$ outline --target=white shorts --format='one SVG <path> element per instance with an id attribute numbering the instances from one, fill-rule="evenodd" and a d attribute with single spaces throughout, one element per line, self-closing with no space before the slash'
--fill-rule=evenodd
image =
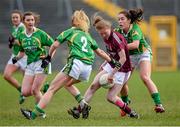
<path id="1" fill-rule="evenodd" d="M 141 61 L 150 61 L 151 63 L 152 59 L 152 55 L 151 54 L 148 50 L 146 51 L 142 54 L 130 55 L 131 64 L 133 68 L 137 68 L 139 65 Z"/>
<path id="2" fill-rule="evenodd" d="M 7 64 L 12 64 L 18 67 L 23 70 L 25 70 L 25 69 L 27 65 L 27 57 L 28 56 L 24 55 L 25 56 L 20 59 L 14 64 L 12 62 L 12 58 L 16 56 L 13 54 L 12 54 Z"/>
<path id="3" fill-rule="evenodd" d="M 74 78 L 74 79 L 84 81 L 82 80 L 88 81 L 92 70 L 92 65 L 89 65 L 84 63 L 77 59 L 72 59 L 74 60 L 70 60 L 64 67 L 61 71 L 62 72 L 63 72 L 68 75 Z"/>
<path id="4" fill-rule="evenodd" d="M 127 82 L 131 74 L 131 71 L 127 72 L 116 72 L 114 75 L 114 84 L 123 85 Z M 104 67 L 103 65 L 103 70 L 110 74 L 111 72 L 112 74 L 113 69 L 108 62 Z"/>
<path id="5" fill-rule="evenodd" d="M 39 60 L 35 62 L 30 63 L 32 64 L 27 65 L 25 72 L 25 75 L 28 75 L 33 76 L 37 74 L 47 74 L 46 71 L 46 69 L 42 68 L 41 69 L 42 60 Z"/>

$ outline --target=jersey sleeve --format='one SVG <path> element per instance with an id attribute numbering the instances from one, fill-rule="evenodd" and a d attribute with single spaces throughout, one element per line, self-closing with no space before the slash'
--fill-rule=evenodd
<path id="1" fill-rule="evenodd" d="M 118 34 L 118 37 L 120 41 L 118 41 L 116 42 L 117 48 L 117 52 L 120 52 L 123 48 L 124 50 L 126 46 L 125 45 L 127 44 L 126 39 L 122 36 L 124 35 Z"/>
<path id="2" fill-rule="evenodd" d="M 96 41 L 93 39 L 92 38 L 92 43 L 91 48 L 94 50 L 98 49 L 98 45 Z"/>
<path id="3" fill-rule="evenodd" d="M 42 41 L 41 39 L 42 43 L 41 41 L 43 47 L 44 46 L 51 46 L 54 41 L 52 38 L 53 37 L 49 37 L 51 36 L 49 35 L 45 32 L 43 30 L 42 35 Z"/>
<path id="4" fill-rule="evenodd" d="M 68 39 L 68 36 L 70 36 L 72 32 L 72 28 L 67 30 L 66 30 L 59 34 L 59 36 L 55 39 L 61 44 L 66 41 L 67 37 Z"/>
<path id="5" fill-rule="evenodd" d="M 137 28 L 132 30 L 132 35 L 131 33 L 132 39 L 133 41 L 138 40 L 140 40 L 142 37 L 142 33 L 140 29 Z"/>
<path id="6" fill-rule="evenodd" d="M 21 35 L 20 33 L 18 37 L 17 36 L 17 40 L 19 43 L 19 50 L 20 52 L 24 52 L 24 50 L 22 46 L 22 42 L 21 44 L 22 40 Z"/>

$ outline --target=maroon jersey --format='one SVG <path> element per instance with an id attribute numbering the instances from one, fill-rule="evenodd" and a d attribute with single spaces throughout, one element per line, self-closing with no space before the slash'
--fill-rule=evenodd
<path id="1" fill-rule="evenodd" d="M 111 57 L 118 61 L 119 61 L 120 58 L 118 54 L 122 49 L 124 49 L 126 56 L 126 60 L 122 67 L 121 67 L 119 71 L 122 72 L 127 72 L 132 70 L 129 56 L 129 51 L 128 51 L 126 39 L 119 33 L 114 31 L 112 31 L 109 38 L 107 39 L 109 40 L 104 40 L 104 41 L 106 45 L 106 49 L 110 56 Z M 109 63 L 113 69 L 115 67 L 114 65 Z"/>

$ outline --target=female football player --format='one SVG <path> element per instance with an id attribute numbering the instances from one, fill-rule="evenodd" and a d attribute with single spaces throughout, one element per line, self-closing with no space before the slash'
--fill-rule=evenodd
<path id="1" fill-rule="evenodd" d="M 19 45 L 17 39 L 18 35 L 22 32 L 24 31 L 25 27 L 23 23 L 21 22 L 22 20 L 22 13 L 18 10 L 14 10 L 11 14 L 11 20 L 13 25 L 10 37 L 9 38 L 9 46 L 10 50 L 12 47 L 12 53 L 11 57 L 8 62 L 6 66 L 4 71 L 4 75 L 3 75 L 5 80 L 6 80 L 14 87 L 20 92 L 21 92 L 21 86 L 20 84 L 13 76 L 14 73 L 19 70 L 23 71 L 23 74 L 25 69 L 25 68 L 27 64 L 27 56 L 25 56 L 22 58 L 15 64 L 12 63 L 12 58 L 18 54 L 19 52 Z M 25 98 L 21 95 L 20 94 L 20 98 L 19 103 L 21 104 L 23 103 Z"/>
<path id="2" fill-rule="evenodd" d="M 22 95 L 27 97 L 33 95 L 35 98 L 35 102 L 38 103 L 42 95 L 40 90 L 46 78 L 46 70 L 48 70 L 41 67 L 42 61 L 42 59 L 46 57 L 46 51 L 45 46 L 51 46 L 54 41 L 47 33 L 40 29 L 36 27 L 35 27 L 39 21 L 39 15 L 36 14 L 32 12 L 25 12 L 23 17 L 23 21 L 26 29 L 25 30 L 25 31 L 20 34 L 18 38 L 20 46 L 20 51 L 21 51 L 18 55 L 13 58 L 13 62 L 16 63 L 21 58 L 24 53 L 27 55 L 27 65 L 22 83 Z"/>
<path id="3" fill-rule="evenodd" d="M 126 39 L 128 43 L 128 47 L 131 61 L 133 69 L 139 66 L 140 72 L 140 77 L 143 82 L 147 88 L 153 99 L 155 104 L 155 108 L 154 109 L 157 113 L 161 113 L 165 111 L 164 107 L 163 107 L 160 99 L 160 95 L 156 86 L 154 82 L 152 81 L 151 76 L 151 69 L 152 53 L 150 45 L 149 45 L 144 36 L 138 24 L 142 19 L 143 12 L 142 9 L 132 9 L 134 10 L 129 10 L 121 11 L 118 15 L 118 19 L 119 27 L 115 29 L 115 30 L 123 35 Z M 124 94 L 128 94 L 128 87 L 126 86 L 124 90 Z"/>
<path id="4" fill-rule="evenodd" d="M 102 75 L 107 74 L 109 74 L 108 78 L 109 82 L 115 84 L 110 88 L 108 89 L 107 98 L 108 101 L 121 109 L 128 114 L 129 114 L 129 117 L 134 118 L 138 118 L 139 116 L 137 113 L 129 108 L 126 103 L 123 102 L 119 96 L 118 98 L 118 94 L 121 90 L 123 86 L 128 80 L 130 76 L 131 72 L 131 67 L 129 55 L 127 45 L 127 43 L 124 37 L 120 34 L 119 33 L 112 30 L 110 22 L 95 14 L 93 18 L 93 25 L 96 29 L 97 31 L 103 39 L 106 46 L 107 52 L 109 53 L 110 57 L 120 62 L 120 64 L 119 68 L 116 67 L 112 64 L 108 62 L 104 63 L 102 69 L 96 76 L 90 87 L 87 90 L 84 96 L 85 97 L 85 101 L 89 103 L 91 99 L 94 94 L 101 86 L 100 82 L 99 81 Z M 78 108 L 72 108 L 74 109 L 70 109 L 71 113 L 70 113 L 74 118 L 78 118 L 79 114 L 82 111 Z"/>
<path id="5" fill-rule="evenodd" d="M 87 114 L 90 107 L 87 104 L 84 99 L 81 95 L 80 92 L 73 84 L 80 82 L 84 80 L 88 80 L 91 73 L 92 67 L 92 65 L 94 61 L 94 56 L 95 58 L 94 52 L 98 55 L 102 57 L 104 59 L 117 65 L 104 51 L 98 48 L 96 41 L 92 38 L 88 32 L 90 26 L 90 22 L 88 17 L 87 16 L 84 11 L 80 10 L 76 10 L 78 11 L 75 11 L 72 17 L 72 28 L 66 30 L 59 35 L 56 39 L 56 40 L 50 48 L 49 52 L 49 56 L 44 60 L 42 65 L 45 67 L 51 60 L 52 53 L 64 42 L 66 41 L 68 42 L 69 52 L 69 56 L 67 60 L 67 64 L 64 67 L 61 72 L 59 72 L 51 83 L 50 87 L 46 93 L 43 96 L 38 104 L 36 105 L 34 110 L 32 111 L 21 109 L 21 111 L 26 118 L 30 119 L 34 119 L 41 114 L 45 114 L 44 109 L 51 100 L 54 94 L 60 89 L 64 86 L 75 98 L 80 104 L 81 110 L 82 110 L 83 118 L 87 118 Z"/>

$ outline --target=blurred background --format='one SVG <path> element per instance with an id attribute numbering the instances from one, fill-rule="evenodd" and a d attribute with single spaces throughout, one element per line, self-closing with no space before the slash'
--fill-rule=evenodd
<path id="1" fill-rule="evenodd" d="M 153 50 L 153 57 L 154 55 L 153 64 L 153 71 L 173 71 L 177 70 L 180 66 L 180 8 L 180 0 L 1 0 L 0 3 L 0 72 L 2 73 L 7 62 L 11 55 L 11 51 L 8 47 L 8 38 L 10 34 L 11 23 L 11 19 L 10 15 L 12 10 L 17 9 L 21 10 L 23 12 L 28 11 L 32 11 L 40 14 L 40 22 L 38 27 L 45 31 L 49 34 L 55 39 L 62 31 L 71 27 L 71 16 L 74 10 L 79 9 L 83 9 L 88 15 L 90 17 L 96 12 L 100 12 L 105 18 L 111 21 L 114 27 L 118 26 L 116 19 L 118 12 L 124 9 L 143 8 L 144 10 L 144 21 L 141 26 L 143 31 L 150 43 Z M 65 44 L 60 48 L 59 48 L 53 60 L 53 70 L 59 70 L 63 67 L 66 62 L 66 57 L 68 56 L 67 45 Z M 104 49 L 103 41 L 96 32 L 92 26 L 90 32 L 93 37 L 99 44 L 100 48 Z M 99 57 L 97 57 L 93 68 L 98 68 L 98 67 L 102 61 Z"/>

